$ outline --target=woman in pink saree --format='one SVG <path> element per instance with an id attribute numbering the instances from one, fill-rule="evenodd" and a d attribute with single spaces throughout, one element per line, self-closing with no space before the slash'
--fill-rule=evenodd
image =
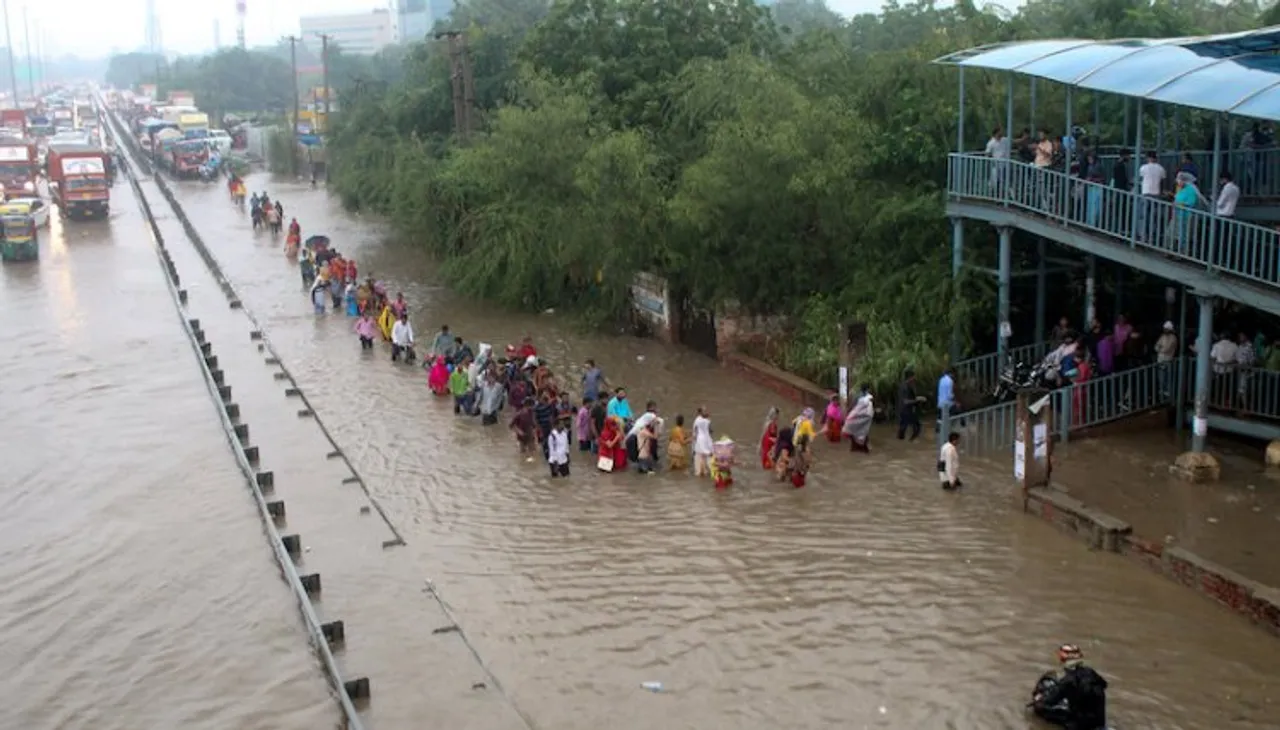
<path id="1" fill-rule="evenodd" d="M 438 356 L 430 369 L 428 379 L 428 386 L 435 395 L 443 396 L 448 394 L 448 388 L 449 370 L 445 363 L 444 357 Z"/>

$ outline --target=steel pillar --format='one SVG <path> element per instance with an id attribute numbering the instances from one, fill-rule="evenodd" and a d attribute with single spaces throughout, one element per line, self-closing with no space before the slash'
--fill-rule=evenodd
<path id="1" fill-rule="evenodd" d="M 1096 315 L 1096 258 L 1090 254 L 1086 259 L 1085 301 L 1084 324 L 1082 331 L 1088 331 L 1092 321 Z"/>
<path id="2" fill-rule="evenodd" d="M 953 286 L 953 299 L 958 308 L 960 297 L 959 285 L 962 271 L 964 256 L 964 239 L 963 218 L 951 218 L 952 226 L 952 264 Z M 950 358 L 952 363 L 958 362 L 961 358 L 962 335 L 958 321 L 953 329 L 950 350 Z"/>
<path id="3" fill-rule="evenodd" d="M 1196 294 L 1199 307 L 1199 329 L 1197 334 L 1194 410 L 1192 433 L 1192 451 L 1199 453 L 1206 450 L 1208 402 L 1210 392 L 1211 372 L 1210 352 L 1212 345 L 1213 311 L 1213 297 Z"/>
<path id="4" fill-rule="evenodd" d="M 1008 227 L 1002 227 L 998 229 L 999 235 L 998 303 L 997 363 L 1004 365 L 1008 347 L 1008 335 L 1010 331 L 1010 302 L 1012 263 L 1012 229 Z"/>
<path id="5" fill-rule="evenodd" d="M 1047 269 L 1046 242 L 1044 238 L 1039 238 L 1037 242 L 1036 298 L 1035 303 L 1035 343 L 1043 342 L 1045 337 L 1046 315 L 1046 291 Z"/>

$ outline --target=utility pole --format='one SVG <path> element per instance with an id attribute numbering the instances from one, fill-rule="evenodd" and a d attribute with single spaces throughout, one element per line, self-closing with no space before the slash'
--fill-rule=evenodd
<path id="1" fill-rule="evenodd" d="M 445 31 L 435 35 L 436 39 L 447 39 L 450 58 L 452 93 L 455 123 L 455 133 L 464 141 L 469 139 L 472 128 L 472 110 L 474 106 L 474 86 L 465 35 L 458 31 Z"/>
<path id="2" fill-rule="evenodd" d="M 27 8 L 24 4 L 23 11 L 24 33 L 28 78 L 31 96 L 34 100 L 36 96 L 35 79 L 35 71 L 33 61 L 29 21 L 28 20 Z"/>
<path id="3" fill-rule="evenodd" d="M 292 127 L 289 131 L 288 137 L 291 151 L 292 171 L 296 177 L 299 169 L 297 134 L 300 117 L 300 103 L 298 83 L 297 58 L 297 49 L 298 37 L 291 35 L 286 38 L 290 42 L 291 56 L 291 66 L 293 93 L 293 110 Z"/>
<path id="4" fill-rule="evenodd" d="M 14 108 L 20 108 L 18 86 L 15 59 L 12 44 L 12 36 L 10 26 L 10 18 L 8 10 L 8 0 L 3 0 L 3 11 L 5 27 L 9 66 L 11 87 L 13 97 L 12 101 Z"/>
<path id="5" fill-rule="evenodd" d="M 329 42 L 333 36 L 326 34 L 320 34 L 322 45 L 322 81 L 324 96 L 324 131 L 327 136 L 330 125 L 330 97 L 331 93 L 330 89 L 329 72 Z"/>

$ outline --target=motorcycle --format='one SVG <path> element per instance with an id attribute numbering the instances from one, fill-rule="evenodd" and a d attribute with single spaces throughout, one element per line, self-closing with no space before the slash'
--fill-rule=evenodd
<path id="1" fill-rule="evenodd" d="M 995 404 L 1015 399 L 1018 390 L 1030 388 L 1052 389 L 1058 386 L 1051 377 L 1056 367 L 1050 357 L 1033 366 L 1022 362 L 1010 362 L 1001 370 L 991 396 Z"/>
<path id="2" fill-rule="evenodd" d="M 1032 691 L 1032 697 L 1027 706 L 1038 717 L 1054 725 L 1063 726 L 1072 718 L 1068 702 L 1064 700 L 1051 706 L 1045 706 L 1037 702 L 1037 698 L 1046 695 L 1054 689 L 1058 683 L 1056 672 L 1050 671 L 1045 673 L 1037 680 Z"/>

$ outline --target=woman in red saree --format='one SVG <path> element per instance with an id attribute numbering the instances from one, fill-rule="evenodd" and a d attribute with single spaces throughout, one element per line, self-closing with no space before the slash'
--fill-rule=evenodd
<path id="1" fill-rule="evenodd" d="M 837 443 L 841 442 L 844 416 L 840 403 L 839 394 L 833 394 L 823 414 L 823 430 L 830 443 Z"/>
<path id="2" fill-rule="evenodd" d="M 613 462 L 612 472 L 625 471 L 627 466 L 627 453 L 624 443 L 624 433 L 621 421 L 615 417 L 606 418 L 604 426 L 600 434 L 598 450 L 599 456 L 603 458 L 611 458 Z"/>
<path id="3" fill-rule="evenodd" d="M 777 443 L 779 410 L 775 407 L 771 407 L 766 418 L 760 443 L 760 456 L 763 469 L 770 470 L 774 468 L 773 452 Z"/>
<path id="4" fill-rule="evenodd" d="M 1078 345 L 1076 352 L 1078 360 L 1076 368 L 1077 374 L 1073 380 L 1072 395 L 1072 415 L 1073 423 L 1080 425 L 1086 422 L 1086 411 L 1088 400 L 1089 382 L 1092 376 L 1092 366 L 1089 353 Z"/>
<path id="5" fill-rule="evenodd" d="M 448 394 L 448 384 L 449 372 L 443 357 L 437 357 L 429 372 L 428 383 L 430 389 L 436 395 L 442 396 Z"/>

